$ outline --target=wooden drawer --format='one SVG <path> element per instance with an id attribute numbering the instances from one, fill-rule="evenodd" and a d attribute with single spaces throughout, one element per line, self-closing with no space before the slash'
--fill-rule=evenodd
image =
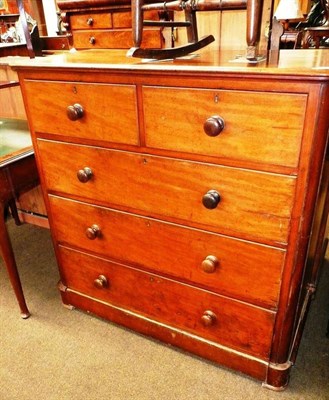
<path id="1" fill-rule="evenodd" d="M 106 13 L 82 13 L 74 14 L 70 15 L 70 26 L 71 30 L 79 30 L 86 29 L 90 30 L 91 28 L 96 29 L 107 29 L 112 28 L 112 21 L 111 16 L 108 12 Z"/>
<path id="2" fill-rule="evenodd" d="M 147 146 L 151 147 L 219 157 L 225 159 L 235 159 L 253 162 L 296 167 L 298 163 L 304 119 L 307 96 L 302 94 L 269 93 L 207 89 L 174 88 L 143 86 L 144 120 Z M 224 129 L 216 136 L 208 136 L 204 130 L 204 122 L 213 116 L 220 116 L 224 121 Z"/>
<path id="3" fill-rule="evenodd" d="M 87 84 L 72 82 L 67 83 L 48 81 L 25 81 L 30 121 L 33 121 L 33 127 L 36 132 L 40 132 L 82 138 L 137 145 L 139 141 L 137 122 L 136 92 L 135 86 L 127 85 Z M 84 111 L 83 117 L 75 121 L 70 120 L 67 115 L 67 108 L 76 104 L 80 104 Z"/>
<path id="4" fill-rule="evenodd" d="M 54 196 L 49 196 L 50 206 L 53 217 L 53 231 L 58 242 L 83 249 L 89 252 L 100 254 L 117 261 L 144 268 L 194 284 L 216 292 L 267 307 L 276 309 L 285 251 L 206 232 L 135 215 L 95 206 Z M 95 225 L 99 226 L 100 231 L 94 240 L 89 239 L 86 234 L 87 229 Z M 70 220 L 70 230 L 66 222 Z"/>
<path id="5" fill-rule="evenodd" d="M 132 311 L 159 322 L 184 330 L 220 344 L 233 348 L 263 359 L 268 359 L 274 321 L 275 313 L 258 307 L 254 307 L 238 301 L 234 301 L 224 297 L 152 274 L 143 272 L 136 269 L 109 262 L 104 259 L 73 251 L 60 246 L 59 251 L 61 262 L 61 275 L 62 281 L 68 288 L 104 302 Z M 214 313 L 216 318 L 208 318 L 209 326 L 204 326 L 201 319 L 208 310 Z M 100 288 L 95 286 L 95 280 L 102 283 L 101 274 L 105 277 L 107 282 Z"/>
<path id="6" fill-rule="evenodd" d="M 113 12 L 111 15 L 112 20 L 112 24 L 114 28 L 132 28 L 132 19 L 131 12 L 129 11 L 127 12 Z M 144 18 L 147 18 L 145 15 Z M 157 18 L 153 18 L 151 19 L 155 19 Z"/>
<path id="7" fill-rule="evenodd" d="M 86 199 L 102 205 L 111 205 L 112 207 L 170 220 L 238 237 L 256 238 L 260 242 L 286 242 L 294 196 L 295 178 L 278 175 L 174 159 L 86 146 L 67 144 L 39 139 L 37 144 L 47 188 L 52 192 L 63 193 L 79 199 Z M 217 190 L 222 198 L 215 209 L 208 209 L 202 204 L 205 195 L 209 198 L 209 190 Z M 77 178 L 77 172 L 86 167 L 92 170 L 92 177 L 87 183 L 81 183 Z"/>
<path id="8" fill-rule="evenodd" d="M 75 31 L 73 34 L 73 46 L 77 49 L 100 48 L 107 49 L 105 48 L 118 49 L 130 49 L 133 45 L 131 28 L 129 29 L 96 30 L 89 30 Z M 158 48 L 162 48 L 162 43 L 159 29 L 145 29 L 143 33 L 142 47 Z"/>
<path id="9" fill-rule="evenodd" d="M 112 14 L 111 12 L 112 20 L 112 24 L 113 28 L 130 28 L 131 30 L 132 25 L 132 21 L 131 12 L 113 12 Z M 145 20 L 159 20 L 158 12 L 156 11 L 143 11 L 143 16 Z"/>
<path id="10" fill-rule="evenodd" d="M 91 13 L 84 13 L 70 14 L 70 30 L 97 29 L 124 28 L 132 28 L 132 19 L 130 11 L 122 12 L 112 12 L 108 11 L 104 13 L 89 12 Z M 145 11 L 144 14 L 144 19 L 155 20 L 159 20 L 158 13 L 155 11 Z"/>

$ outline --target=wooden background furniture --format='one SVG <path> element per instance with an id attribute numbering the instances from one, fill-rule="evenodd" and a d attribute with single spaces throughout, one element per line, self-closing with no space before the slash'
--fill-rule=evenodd
<path id="1" fill-rule="evenodd" d="M 105 48 L 116 47 L 129 48 L 133 46 L 131 26 L 132 26 L 130 8 L 124 0 L 112 1 L 113 6 L 109 6 L 108 0 L 95 0 L 91 6 L 91 0 L 56 0 L 62 13 L 62 17 L 66 25 L 71 46 L 78 48 Z M 213 49 L 232 49 L 246 51 L 246 10 L 224 10 L 209 12 L 197 13 L 196 18 L 200 37 L 212 34 L 216 41 L 208 46 Z M 172 37 L 169 29 L 165 29 L 159 37 L 159 33 L 152 35 L 152 41 L 142 42 L 144 47 L 159 47 L 161 40 L 163 46 L 170 47 L 173 38 L 175 46 L 179 46 L 187 42 L 186 28 L 176 28 Z M 259 49 L 262 54 L 266 54 L 268 47 L 268 34 L 272 13 L 272 0 L 263 0 Z M 173 18 L 177 21 L 182 21 L 184 14 L 178 11 Z M 120 18 L 121 22 L 116 28 L 115 15 Z M 119 35 L 117 44 L 113 43 L 114 35 Z M 90 27 L 87 23 L 91 17 L 94 25 Z M 156 19 L 154 12 L 146 18 Z M 124 46 L 119 42 L 125 37 Z M 94 38 L 93 43 L 89 43 L 89 38 Z M 150 33 L 146 32 L 145 41 Z M 99 18 L 102 18 L 102 22 L 99 26 Z M 110 14 L 111 9 L 117 14 Z M 100 35 L 100 40 L 93 34 Z M 234 35 L 232 35 L 232 27 L 234 27 Z"/>
<path id="2" fill-rule="evenodd" d="M 326 54 L 309 50 L 295 50 L 281 54 L 279 66 L 267 66 L 265 62 L 251 68 L 246 64 L 234 63 L 234 54 L 211 52 L 190 60 L 162 63 L 144 63 L 125 57 L 125 51 L 99 50 L 52 56 L 35 64 L 22 60 L 16 63 L 30 124 L 61 276 L 60 290 L 64 304 L 77 307 L 250 375 L 263 381 L 266 387 L 281 389 L 287 385 L 291 368 L 295 360 L 307 309 L 316 287 L 316 278 L 322 252 L 326 212 L 320 194 L 328 191 L 324 164 L 329 123 L 329 71 L 318 67 L 327 63 Z"/>
<path id="3" fill-rule="evenodd" d="M 130 1 L 124 0 L 57 0 L 57 4 L 61 12 L 61 16 L 63 24 L 66 29 L 71 47 L 78 49 L 95 48 L 107 48 L 128 49 L 133 45 L 132 38 L 132 34 L 131 5 Z M 159 28 L 152 28 L 147 30 L 144 39 L 143 45 L 147 47 L 162 47 L 164 44 L 164 39 Z M 158 14 L 155 12 L 149 12 L 146 16 L 151 19 L 158 19 Z"/>
<path id="4" fill-rule="evenodd" d="M 27 18 L 23 0 L 16 0 L 16 6 L 19 14 L 0 14 L 0 24 L 2 27 L 15 26 L 15 21 L 20 21 L 21 27 L 23 34 L 24 38 L 24 42 L 4 43 L 0 43 L 0 56 L 13 56 L 17 55 L 22 56 L 28 56 L 33 59 L 37 55 L 42 55 L 42 49 L 41 42 L 39 36 L 39 32 L 37 24 L 35 23 L 31 26 Z"/>
<path id="5" fill-rule="evenodd" d="M 303 47 L 305 48 L 309 48 L 311 42 L 314 42 L 315 46 L 315 48 L 319 48 L 321 40 L 325 38 L 329 38 L 329 1 L 327 0 L 320 0 L 320 2 L 324 11 L 323 18 L 323 24 L 320 26 L 313 27 L 309 27 L 305 28 L 305 30 L 303 42 Z"/>
<path id="6" fill-rule="evenodd" d="M 320 47 L 320 43 L 324 38 L 329 39 L 329 25 L 327 26 L 323 26 L 308 28 L 305 29 L 305 31 L 303 43 L 303 48 L 309 48 L 311 42 L 314 42 L 314 46 L 315 48 L 319 48 Z"/>
<path id="7" fill-rule="evenodd" d="M 8 272 L 9 277 L 19 304 L 22 318 L 28 318 L 30 313 L 26 304 L 9 235 L 6 228 L 5 213 L 7 207 L 9 207 L 17 225 L 21 224 L 20 223 L 15 201 L 20 193 L 39 185 L 39 177 L 35 162 L 33 149 L 27 123 L 23 121 L 19 121 L 2 119 L 0 127 L 0 246 L 1 254 Z"/>
<path id="8" fill-rule="evenodd" d="M 45 16 L 44 16 L 42 0 L 23 0 L 23 4 L 26 11 L 29 14 L 37 21 L 40 35 L 47 35 L 47 31 L 45 21 Z M 17 0 L 6 0 L 7 2 L 7 10 L 4 12 L 15 14 L 13 13 L 18 13 Z"/>

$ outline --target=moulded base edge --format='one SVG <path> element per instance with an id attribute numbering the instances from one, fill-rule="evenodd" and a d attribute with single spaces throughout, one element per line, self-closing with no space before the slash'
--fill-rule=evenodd
<path id="1" fill-rule="evenodd" d="M 268 370 L 269 366 L 268 362 L 252 356 L 207 340 L 195 335 L 153 320 L 138 314 L 104 302 L 89 297 L 81 293 L 71 290 L 60 283 L 59 287 L 62 299 L 65 306 L 75 307 L 81 310 L 92 313 L 100 317 L 159 340 L 163 342 L 185 350 L 196 355 L 237 371 L 244 373 L 263 382 L 264 387 L 276 390 L 282 390 L 286 385 L 287 379 L 278 379 L 270 380 L 272 373 Z M 275 387 L 278 382 L 280 387 Z M 287 371 L 283 371 L 285 376 Z"/>

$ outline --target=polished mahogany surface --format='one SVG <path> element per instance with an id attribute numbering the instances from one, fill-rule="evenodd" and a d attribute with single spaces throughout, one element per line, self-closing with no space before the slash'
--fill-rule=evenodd
<path id="1" fill-rule="evenodd" d="M 262 380 L 267 387 L 280 390 L 287 385 L 292 364 L 295 360 L 307 309 L 317 284 L 316 278 L 321 259 L 327 211 L 324 200 L 328 187 L 328 167 L 325 160 L 329 123 L 329 75 L 328 52 L 319 50 L 280 51 L 278 65 L 265 59 L 258 63 L 249 63 L 235 52 L 205 52 L 182 59 L 159 62 L 128 58 L 125 51 L 109 50 L 88 50 L 58 53 L 35 60 L 15 59 L 10 63 L 18 72 L 30 125 L 61 277 L 60 291 L 64 304 L 82 309 Z"/>
<path id="2" fill-rule="evenodd" d="M 257 63 L 248 62 L 240 52 L 232 51 L 205 51 L 200 54 L 196 53 L 181 59 L 160 61 L 139 59 L 127 57 L 125 50 L 87 50 L 62 52 L 33 60 L 29 60 L 23 57 L 8 60 L 11 65 L 42 68 L 60 68 L 67 69 L 75 67 L 96 69 L 101 68 L 107 70 L 112 70 L 118 68 L 121 70 L 132 70 L 150 71 L 189 72 L 196 73 L 203 72 L 261 74 L 269 75 L 273 74 L 297 76 L 304 75 L 317 77 L 318 78 L 329 75 L 329 51 L 320 49 L 315 50 L 311 49 L 298 49 L 294 50 L 281 50 L 278 63 L 271 64 L 268 57 L 264 53 L 264 60 Z"/>

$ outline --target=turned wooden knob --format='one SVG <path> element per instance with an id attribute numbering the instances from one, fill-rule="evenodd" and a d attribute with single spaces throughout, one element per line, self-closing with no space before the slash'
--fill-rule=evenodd
<path id="1" fill-rule="evenodd" d="M 92 178 L 93 174 L 92 170 L 88 167 L 84 167 L 84 168 L 79 170 L 77 173 L 77 177 L 80 182 L 85 183 L 89 181 Z"/>
<path id="2" fill-rule="evenodd" d="M 67 109 L 67 114 L 68 118 L 72 121 L 75 121 L 82 118 L 84 114 L 84 112 L 83 107 L 79 104 L 76 103 L 76 104 L 68 106 Z"/>
<path id="3" fill-rule="evenodd" d="M 99 226 L 95 224 L 93 224 L 93 225 L 87 228 L 86 231 L 86 235 L 88 239 L 93 240 L 100 236 L 101 232 Z"/>
<path id="4" fill-rule="evenodd" d="M 93 45 L 97 42 L 96 41 L 95 37 L 90 37 L 89 39 L 89 43 Z"/>
<path id="5" fill-rule="evenodd" d="M 207 119 L 204 123 L 204 132 L 209 136 L 214 137 L 219 135 L 223 130 L 225 126 L 225 123 L 223 119 L 219 116 L 212 116 Z"/>
<path id="6" fill-rule="evenodd" d="M 207 273 L 214 273 L 219 264 L 219 261 L 216 256 L 210 255 L 208 255 L 202 262 L 202 267 L 203 271 Z"/>
<path id="7" fill-rule="evenodd" d="M 217 319 L 217 318 L 216 314 L 211 311 L 207 310 L 208 311 L 205 311 L 201 318 L 201 321 L 204 326 L 207 327 L 214 325 Z"/>
<path id="8" fill-rule="evenodd" d="M 93 18 L 88 18 L 87 20 L 87 24 L 88 26 L 92 26 L 94 22 Z"/>
<path id="9" fill-rule="evenodd" d="M 221 199 L 220 194 L 215 190 L 210 190 L 203 196 L 202 201 L 203 205 L 207 208 L 209 209 L 213 209 L 216 208 L 219 203 Z"/>
<path id="10" fill-rule="evenodd" d="M 101 289 L 101 288 L 105 288 L 109 286 L 109 284 L 108 280 L 105 275 L 99 275 L 94 281 L 94 286 Z"/>

